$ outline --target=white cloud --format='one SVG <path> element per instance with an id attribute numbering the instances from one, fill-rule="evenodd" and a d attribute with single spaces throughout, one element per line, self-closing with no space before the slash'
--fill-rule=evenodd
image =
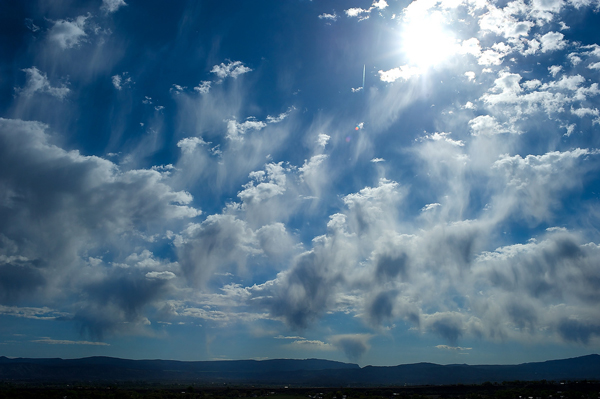
<path id="1" fill-rule="evenodd" d="M 249 173 L 252 180 L 244 186 L 244 190 L 238 193 L 238 196 L 244 204 L 253 204 L 258 203 L 278 195 L 282 195 L 286 190 L 286 178 L 285 171 L 281 163 L 273 163 L 265 165 L 265 172 L 262 171 Z"/>
<path id="2" fill-rule="evenodd" d="M 29 97 L 38 92 L 48 94 L 61 100 L 65 98 L 70 93 L 70 89 L 63 84 L 59 87 L 55 87 L 51 86 L 46 74 L 42 72 L 35 67 L 31 67 L 23 70 L 27 75 L 26 87 L 16 89 L 20 94 Z"/>
<path id="3" fill-rule="evenodd" d="M 211 82 L 209 81 L 202 81 L 198 86 L 194 87 L 194 90 L 199 93 L 202 94 L 207 94 L 210 90 L 211 86 Z"/>
<path id="4" fill-rule="evenodd" d="M 125 6 L 127 5 L 124 0 L 102 0 L 102 4 L 100 8 L 102 10 L 108 13 L 112 13 L 117 11 L 120 7 Z"/>
<path id="5" fill-rule="evenodd" d="M 368 9 L 363 9 L 358 7 L 347 9 L 344 11 L 348 17 L 358 17 L 360 22 L 369 18 L 371 12 L 376 9 L 382 10 L 388 7 L 388 3 L 384 0 L 375 0 L 372 4 Z"/>
<path id="6" fill-rule="evenodd" d="M 481 115 L 469 121 L 469 126 L 472 131 L 472 135 L 476 136 L 485 135 L 494 135 L 496 134 L 505 133 L 506 131 L 496 120 L 493 116 L 487 115 Z"/>
<path id="7" fill-rule="evenodd" d="M 591 69 L 600 70 L 600 62 L 595 62 L 597 63 L 593 63 L 589 65 L 588 66 L 587 68 Z"/>
<path id="8" fill-rule="evenodd" d="M 173 272 L 167 271 L 162 271 L 160 272 L 156 271 L 152 271 L 154 272 L 150 272 L 146 273 L 145 277 L 151 279 L 170 280 L 176 278 L 176 276 Z"/>
<path id="9" fill-rule="evenodd" d="M 252 69 L 243 65 L 242 61 L 234 61 L 226 64 L 222 63 L 219 65 L 214 65 L 210 72 L 216 74 L 220 81 L 230 76 L 236 78 L 240 75 L 252 71 Z"/>
<path id="10" fill-rule="evenodd" d="M 385 159 L 381 158 L 374 158 L 370 160 L 370 162 L 375 163 L 385 162 Z"/>
<path id="11" fill-rule="evenodd" d="M 281 113 L 277 116 L 274 116 L 268 115 L 266 119 L 267 123 L 278 123 L 282 121 L 288 117 L 295 109 L 294 107 L 290 107 L 286 112 Z"/>
<path id="12" fill-rule="evenodd" d="M 318 18 L 321 19 L 329 20 L 333 21 L 337 21 L 338 17 L 338 15 L 334 12 L 333 14 L 325 13 L 319 15 Z"/>
<path id="13" fill-rule="evenodd" d="M 80 341 L 64 340 L 60 340 L 52 339 L 48 337 L 44 337 L 36 340 L 31 340 L 30 342 L 47 344 L 54 345 L 80 345 L 103 346 L 110 346 L 110 344 L 104 342 L 90 341 Z"/>
<path id="14" fill-rule="evenodd" d="M 459 351 L 464 351 L 471 350 L 474 348 L 468 347 L 453 346 L 445 345 L 437 345 L 436 348 L 444 350 Z"/>
<path id="15" fill-rule="evenodd" d="M 368 9 L 356 8 L 352 8 L 345 10 L 345 12 L 348 17 L 357 17 L 365 13 L 369 14 L 369 10 Z M 364 19 L 368 18 L 368 16 L 362 18 L 364 18 Z"/>
<path id="16" fill-rule="evenodd" d="M 424 206 L 421 210 L 422 212 L 426 212 L 434 209 L 441 206 L 441 204 L 439 203 L 432 203 Z"/>
<path id="17" fill-rule="evenodd" d="M 598 116 L 600 115 L 600 111 L 596 108 L 593 109 L 589 108 L 582 107 L 577 109 L 571 108 L 571 113 L 581 118 L 585 117 L 586 116 Z"/>
<path id="18" fill-rule="evenodd" d="M 330 136 L 326 134 L 322 133 L 319 133 L 317 140 L 317 143 L 319 147 L 325 148 L 330 139 Z"/>
<path id="19" fill-rule="evenodd" d="M 421 74 L 421 70 L 419 68 L 406 65 L 386 71 L 382 70 L 378 71 L 381 80 L 385 82 L 394 82 L 399 79 L 408 80 L 414 76 L 418 76 Z"/>
<path id="20" fill-rule="evenodd" d="M 132 83 L 132 79 L 128 76 L 128 72 L 125 72 L 120 75 L 115 75 L 111 77 L 112 82 L 114 87 L 118 90 L 120 91 L 121 90 L 125 87 L 129 87 Z"/>
<path id="21" fill-rule="evenodd" d="M 541 44 L 541 51 L 544 53 L 563 49 L 567 46 L 568 42 L 564 39 L 564 35 L 559 32 L 549 32 L 544 35 L 538 38 Z"/>
<path id="22" fill-rule="evenodd" d="M 56 42 L 62 49 L 66 49 L 76 47 L 83 41 L 87 35 L 84 29 L 87 19 L 91 16 L 87 15 L 88 16 L 79 16 L 74 20 L 60 20 L 56 21 L 48 33 L 49 40 Z"/>
<path id="23" fill-rule="evenodd" d="M 557 74 L 562 70 L 562 66 L 557 65 L 553 65 L 553 66 L 548 67 L 548 69 L 552 77 L 556 77 Z"/>
<path id="24" fill-rule="evenodd" d="M 180 140 L 177 144 L 177 146 L 182 149 L 181 150 L 184 154 L 188 154 L 193 153 L 197 146 L 202 145 L 206 145 L 211 144 L 206 142 L 201 138 L 197 137 L 191 137 L 189 138 L 185 138 Z"/>
<path id="25" fill-rule="evenodd" d="M 268 125 L 264 122 L 260 121 L 251 118 L 239 124 L 236 120 L 227 120 L 227 133 L 226 137 L 233 141 L 242 141 L 245 133 L 250 130 L 260 130 L 266 127 Z"/>

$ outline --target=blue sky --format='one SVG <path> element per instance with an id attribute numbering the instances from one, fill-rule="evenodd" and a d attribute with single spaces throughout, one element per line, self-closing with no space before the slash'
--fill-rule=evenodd
<path id="1" fill-rule="evenodd" d="M 0 13 L 0 355 L 17 357 L 80 357 L 96 355 L 189 360 L 291 358 L 323 358 L 382 366 L 425 361 L 441 363 L 517 363 L 597 353 L 600 346 L 600 138 L 600 44 L 600 2 L 587 0 L 252 1 L 48 1 L 2 2 Z"/>

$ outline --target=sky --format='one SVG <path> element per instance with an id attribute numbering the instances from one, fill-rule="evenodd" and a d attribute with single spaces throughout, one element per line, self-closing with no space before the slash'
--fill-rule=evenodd
<path id="1" fill-rule="evenodd" d="M 320 358 L 369 365 L 393 365 L 419 362 L 485 364 L 510 364 L 573 357 L 599 352 L 600 344 L 600 7 L 599 0 L 264 0 L 258 1 L 34 0 L 0 2 L 0 355 L 12 357 L 62 357 L 111 356 L 135 359 L 220 360 L 231 359 Z"/>

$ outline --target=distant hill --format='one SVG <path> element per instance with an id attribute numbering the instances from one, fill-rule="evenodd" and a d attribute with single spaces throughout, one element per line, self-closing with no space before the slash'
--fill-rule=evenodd
<path id="1" fill-rule="evenodd" d="M 389 367 L 368 366 L 361 368 L 355 364 L 316 359 L 295 360 L 291 359 L 219 361 L 206 361 L 134 360 L 106 357 L 92 357 L 77 359 L 41 358 L 12 358 L 0 357 L 0 382 L 87 382 L 91 383 L 124 382 L 145 382 L 213 384 L 319 386 L 323 387 L 358 386 L 440 385 L 455 384 L 473 384 L 487 382 L 549 380 L 574 380 L 591 379 L 600 380 L 600 355 L 594 354 L 575 358 L 514 365 L 441 365 L 429 363 L 408 364 Z"/>

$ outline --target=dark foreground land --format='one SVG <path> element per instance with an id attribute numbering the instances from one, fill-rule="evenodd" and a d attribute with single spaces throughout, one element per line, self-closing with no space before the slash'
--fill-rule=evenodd
<path id="1" fill-rule="evenodd" d="M 600 399 L 600 382 L 596 381 L 550 382 L 546 381 L 528 382 L 513 381 L 500 383 L 486 383 L 478 385 L 409 386 L 378 388 L 282 388 L 273 389 L 237 386 L 238 387 L 202 387 L 194 386 L 130 385 L 93 386 L 77 385 L 51 386 L 31 386 L 8 384 L 0 384 L 0 399 L 8 398 L 12 399 L 29 398 L 51 399 L 138 398 L 167 398 L 232 399 L 245 398 L 270 399 L 464 399 Z"/>
<path id="2" fill-rule="evenodd" d="M 201 361 L 193 362 L 162 360 L 134 360 L 104 357 L 93 357 L 78 359 L 37 359 L 0 357 L 0 384 L 49 385 L 78 385 L 109 386 L 113 384 L 162 384 L 159 386 L 188 386 L 221 387 L 227 386 L 282 387 L 374 388 L 387 386 L 464 385 L 481 384 L 485 382 L 500 383 L 504 381 L 557 381 L 600 380 L 600 356 L 596 354 L 575 358 L 514 365 L 471 365 L 461 364 L 441 365 L 430 363 L 407 364 L 387 367 L 375 366 L 360 367 L 355 364 L 316 359 L 276 359 L 259 361 L 249 360 L 223 361 Z"/>

